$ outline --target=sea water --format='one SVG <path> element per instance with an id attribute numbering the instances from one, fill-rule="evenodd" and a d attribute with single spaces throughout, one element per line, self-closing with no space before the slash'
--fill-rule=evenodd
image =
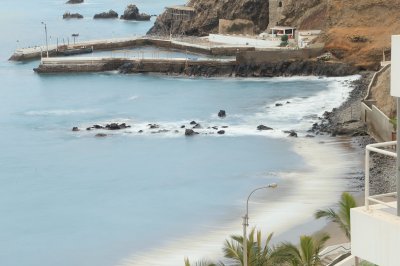
<path id="1" fill-rule="evenodd" d="M 324 111 L 337 106 L 348 97 L 350 81 L 358 77 L 333 78 L 305 77 L 261 79 L 172 77 L 160 75 L 120 75 L 116 73 L 51 75 L 38 75 L 32 71 L 39 61 L 20 63 L 6 61 L 15 49 L 44 44 L 44 28 L 41 22 L 46 22 L 51 44 L 71 41 L 71 33 L 80 33 L 79 39 L 94 39 L 140 35 L 145 33 L 154 22 L 130 22 L 118 20 L 92 20 L 93 14 L 113 9 L 121 14 L 130 1 L 86 0 L 82 5 L 67 5 L 57 0 L 20 1 L 3 0 L 0 12 L 0 81 L 0 264 L 9 266 L 36 265 L 44 266 L 61 265 L 181 265 L 185 255 L 195 259 L 205 257 L 220 258 L 223 240 L 233 233 L 240 233 L 246 198 L 252 189 L 274 182 L 279 183 L 278 188 L 255 196 L 250 209 L 251 225 L 277 232 L 283 232 L 308 220 L 316 208 L 333 204 L 346 185 L 344 181 L 334 181 L 334 175 L 343 173 L 336 151 L 330 150 L 334 174 L 328 175 L 317 159 L 301 153 L 314 142 L 304 142 L 306 132 Z M 159 15 L 165 5 L 182 4 L 179 0 L 150 1 L 137 0 L 136 4 L 142 12 Z M 84 130 L 94 124 L 104 124 L 113 122 L 124 122 L 132 127 L 121 131 Z M 200 135 L 185 138 L 182 126 L 189 127 L 192 119 L 201 124 Z M 86 17 L 81 20 L 61 20 L 65 11 L 78 12 Z M 189 56 L 181 52 L 144 48 L 149 54 L 153 51 L 182 57 Z M 295 130 L 299 132 L 300 139 L 288 139 L 284 130 Z M 271 131 L 259 131 L 255 128 L 261 124 L 272 127 Z M 228 117 L 221 119 L 216 115 L 220 109 L 226 110 Z M 224 135 L 216 134 L 213 126 L 226 130 Z M 148 124 L 158 124 L 159 130 L 150 130 Z M 103 138 L 94 137 L 99 131 L 109 135 Z M 70 131 L 75 126 L 81 128 L 79 132 Z"/>

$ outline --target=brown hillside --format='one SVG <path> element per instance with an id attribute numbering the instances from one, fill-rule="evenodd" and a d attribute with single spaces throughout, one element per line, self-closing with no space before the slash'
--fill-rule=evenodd
<path id="1" fill-rule="evenodd" d="M 301 29 L 318 28 L 324 30 L 324 34 L 321 40 L 326 43 L 326 49 L 330 51 L 340 59 L 358 66 L 362 68 L 373 69 L 377 68 L 382 58 L 382 54 L 385 49 L 390 56 L 390 36 L 394 34 L 400 34 L 400 0 L 327 0 L 318 1 L 319 3 L 305 10 L 301 8 L 293 8 L 299 1 L 292 0 L 296 3 L 290 2 L 284 13 L 285 17 L 279 23 L 283 25 L 294 25 Z"/>

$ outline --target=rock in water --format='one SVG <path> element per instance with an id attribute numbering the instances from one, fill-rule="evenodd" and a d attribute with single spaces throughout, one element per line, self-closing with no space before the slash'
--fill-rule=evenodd
<path id="1" fill-rule="evenodd" d="M 67 4 L 79 4 L 84 2 L 84 0 L 70 0 L 65 3 Z"/>
<path id="2" fill-rule="evenodd" d="M 79 131 L 80 131 L 78 127 L 74 127 L 73 126 L 72 131 L 76 131 L 74 132 Z"/>
<path id="3" fill-rule="evenodd" d="M 186 129 L 185 132 L 185 136 L 192 136 L 196 134 L 200 134 L 191 129 Z"/>
<path id="4" fill-rule="evenodd" d="M 192 121 L 191 120 L 190 125 L 196 125 L 198 123 L 196 121 Z"/>
<path id="5" fill-rule="evenodd" d="M 131 4 L 129 5 L 128 5 L 124 12 L 124 14 L 119 18 L 126 20 L 133 20 L 142 21 L 146 21 L 150 20 L 150 15 L 143 13 L 141 13 L 140 15 L 139 10 L 136 5 Z"/>
<path id="6" fill-rule="evenodd" d="M 72 18 L 81 19 L 84 17 L 81 14 L 77 13 L 71 13 L 67 12 L 63 14 L 63 19 L 70 19 Z"/>
<path id="7" fill-rule="evenodd" d="M 261 130 L 259 131 L 266 130 L 271 130 L 273 129 L 269 127 L 264 125 L 259 125 L 258 127 L 257 125 L 257 130 Z"/>
<path id="8" fill-rule="evenodd" d="M 221 134 L 225 134 L 225 131 L 223 130 L 220 130 L 216 133 L 223 135 Z"/>
<path id="9" fill-rule="evenodd" d="M 197 128 L 201 128 L 201 125 L 200 124 L 196 124 L 196 125 L 192 127 L 193 129 Z"/>
<path id="10" fill-rule="evenodd" d="M 220 118 L 226 117 L 226 111 L 224 110 L 220 110 L 218 114 L 218 117 L 222 117 Z"/>
<path id="11" fill-rule="evenodd" d="M 118 13 L 112 10 L 107 11 L 109 12 L 104 12 L 97 14 L 94 15 L 94 19 L 103 19 L 114 18 L 118 18 Z"/>
<path id="12" fill-rule="evenodd" d="M 291 131 L 290 132 L 288 136 L 291 137 L 298 137 L 297 133 L 293 130 Z"/>
<path id="13" fill-rule="evenodd" d="M 105 137 L 108 135 L 104 133 L 99 133 L 94 136 L 96 137 Z"/>

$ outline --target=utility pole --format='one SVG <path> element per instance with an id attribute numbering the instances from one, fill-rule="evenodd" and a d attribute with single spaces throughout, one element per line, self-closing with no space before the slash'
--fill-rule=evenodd
<path id="1" fill-rule="evenodd" d="M 47 31 L 47 27 L 46 23 L 42 22 L 40 23 L 43 24 L 45 28 L 45 32 L 46 44 L 46 53 L 48 59 L 49 56 L 48 44 Z"/>

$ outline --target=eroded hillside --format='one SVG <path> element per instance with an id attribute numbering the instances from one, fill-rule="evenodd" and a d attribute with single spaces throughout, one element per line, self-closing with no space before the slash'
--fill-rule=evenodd
<path id="1" fill-rule="evenodd" d="M 148 33 L 151 34 L 163 34 L 165 35 L 172 34 L 200 36 L 218 32 L 218 25 L 219 19 L 244 19 L 251 20 L 254 24 L 256 28 L 255 31 L 258 33 L 264 31 L 268 24 L 268 1 L 264 0 L 190 0 L 187 5 L 194 8 L 195 12 L 195 16 L 191 19 L 186 21 L 172 20 L 168 19 L 166 13 L 164 13 L 158 17 L 154 25 Z"/>

